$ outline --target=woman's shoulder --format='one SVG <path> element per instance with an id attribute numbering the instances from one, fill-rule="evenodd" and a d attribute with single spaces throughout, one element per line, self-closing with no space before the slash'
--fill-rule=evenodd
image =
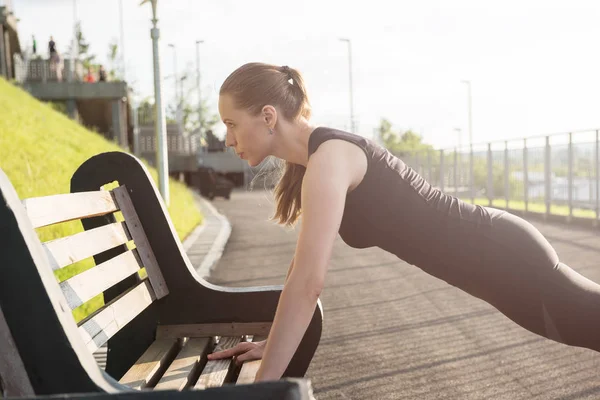
<path id="1" fill-rule="evenodd" d="M 313 130 L 309 138 L 308 149 L 309 157 L 325 142 L 332 140 L 339 140 L 352 143 L 360 148 L 367 153 L 367 149 L 370 145 L 369 141 L 365 137 L 345 131 L 338 129 L 320 126 Z"/>

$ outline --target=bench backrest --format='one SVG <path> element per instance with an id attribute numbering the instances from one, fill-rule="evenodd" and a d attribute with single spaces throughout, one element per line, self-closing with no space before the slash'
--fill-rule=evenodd
<path id="1" fill-rule="evenodd" d="M 135 247 L 60 283 L 60 287 L 71 310 L 78 307 L 127 278 L 140 272 L 140 268 L 146 268 L 148 278 L 141 278 L 138 274 L 138 283 L 79 323 L 78 329 L 89 350 L 93 352 L 103 345 L 117 332 L 140 313 L 154 301 L 167 295 L 168 291 L 161 272 L 125 186 L 121 186 L 109 191 L 103 190 L 91 192 L 73 193 L 26 199 L 23 204 L 33 228 L 39 228 L 73 220 L 101 216 L 120 212 L 124 221 L 111 223 L 76 234 L 42 243 L 43 248 L 54 271 L 133 241 L 130 245 Z"/>
<path id="2" fill-rule="evenodd" d="M 63 296 L 58 299 L 60 309 L 67 315 L 73 310 L 98 295 L 129 279 L 129 286 L 115 297 L 77 324 L 77 330 L 90 355 L 155 301 L 167 295 L 168 289 L 156 259 L 126 188 L 122 186 L 109 190 L 63 194 L 27 199 L 15 203 L 16 194 L 4 172 L 0 168 L 0 200 L 4 200 L 16 218 L 12 222 L 9 214 L 0 215 L 1 229 L 28 231 L 27 237 L 34 243 L 26 243 L 33 258 L 41 257 L 46 259 L 34 261 L 41 274 L 46 278 L 45 284 L 58 286 Z M 31 384 L 15 346 L 13 337 L 0 308 L 0 376 L 4 377 L 4 392 L 15 395 L 31 394 Z M 35 229 L 70 221 L 105 216 L 106 224 L 76 234 L 40 243 Z M 53 272 L 94 256 L 111 251 L 117 255 L 61 282 L 48 282 Z M 23 298 L 17 300 L 26 302 L 32 293 L 22 293 Z M 5 244 L 1 252 L 11 252 Z M 5 193 L 7 185 L 14 193 Z M 22 318 L 38 318 L 36 314 Z M 13 279 L 28 279 L 15 275 Z M 14 251 L 19 252 L 23 250 L 15 246 Z"/>

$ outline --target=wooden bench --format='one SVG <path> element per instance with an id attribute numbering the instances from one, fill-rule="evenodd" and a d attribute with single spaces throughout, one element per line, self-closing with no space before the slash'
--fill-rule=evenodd
<path id="1" fill-rule="evenodd" d="M 321 339 L 322 311 L 319 303 L 308 329 L 282 380 L 268 383 L 252 383 L 261 361 L 246 363 L 239 369 L 232 360 L 207 361 L 206 356 L 210 352 L 231 347 L 243 340 L 257 340 L 268 335 L 282 287 L 227 288 L 211 284 L 198 276 L 185 253 L 159 194 L 145 166 L 128 153 L 112 152 L 94 156 L 83 163 L 71 177 L 71 193 L 20 200 L 6 175 L 0 170 L 0 380 L 5 394 L 20 396 L 85 394 L 92 397 L 102 397 L 106 394 L 131 391 L 143 396 L 158 392 L 202 398 L 308 398 L 310 383 L 302 379 Z M 39 239 L 37 228 L 80 219 L 84 232 L 42 243 Z M 93 256 L 95 266 L 62 282 L 58 282 L 53 271 Z M 100 293 L 104 294 L 104 306 L 77 324 L 71 311 Z M 106 371 L 99 368 L 92 353 L 107 345 Z M 102 189 L 109 184 L 116 188 L 109 190 Z"/>

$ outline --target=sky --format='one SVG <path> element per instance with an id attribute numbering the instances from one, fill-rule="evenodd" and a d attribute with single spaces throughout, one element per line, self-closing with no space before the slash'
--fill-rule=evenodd
<path id="1" fill-rule="evenodd" d="M 471 82 L 473 142 L 478 143 L 572 131 L 600 128 L 600 2 L 583 0 L 505 0 L 501 1 L 457 0 L 385 1 L 312 0 L 294 1 L 270 0 L 158 0 L 162 76 L 168 77 L 174 71 L 174 50 L 167 45 L 175 43 L 178 71 L 196 71 L 196 40 L 205 40 L 200 46 L 201 95 L 217 114 L 218 89 L 228 75 L 244 63 L 258 61 L 297 68 L 304 75 L 313 111 L 313 124 L 350 130 L 349 46 L 339 38 L 351 39 L 354 112 L 358 134 L 371 138 L 382 117 L 390 120 L 397 131 L 412 129 L 437 148 L 446 148 L 468 143 L 469 124 L 467 80 Z M 123 4 L 124 52 L 127 78 L 139 94 L 138 100 L 153 95 L 153 78 L 150 5 L 140 6 L 140 0 L 12 0 L 23 48 L 31 46 L 31 36 L 36 35 L 39 47 L 45 51 L 48 36 L 53 35 L 61 52 L 66 52 L 73 35 L 74 5 L 85 36 L 100 61 L 106 63 L 110 41 L 120 40 L 119 1 Z M 174 82 L 167 78 L 162 86 L 168 101 L 174 99 Z M 221 124 L 216 131 L 221 134 L 225 129 Z"/>

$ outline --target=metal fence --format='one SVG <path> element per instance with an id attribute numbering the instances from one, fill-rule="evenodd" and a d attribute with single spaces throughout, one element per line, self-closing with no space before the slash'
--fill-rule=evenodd
<path id="1" fill-rule="evenodd" d="M 44 83 L 49 82 L 76 81 L 82 81 L 84 74 L 84 69 L 81 61 L 76 61 L 75 66 L 75 75 L 72 74 L 71 67 L 71 59 L 62 59 L 56 62 L 46 59 L 39 58 L 33 59 L 24 58 L 19 54 L 15 54 L 13 58 L 15 69 L 15 78 L 19 83 L 30 82 L 40 82 Z"/>
<path id="2" fill-rule="evenodd" d="M 526 212 L 565 216 L 569 219 L 574 218 L 598 219 L 600 208 L 599 183 L 599 130 L 589 130 L 489 143 L 460 148 L 422 151 L 398 156 L 432 184 L 447 193 L 477 204 Z"/>

